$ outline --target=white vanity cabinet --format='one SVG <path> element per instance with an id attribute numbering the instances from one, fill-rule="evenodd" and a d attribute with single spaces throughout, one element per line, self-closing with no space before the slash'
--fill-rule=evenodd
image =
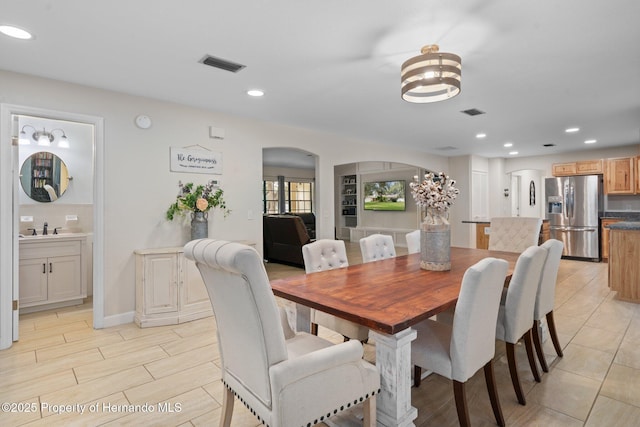
<path id="1" fill-rule="evenodd" d="M 83 263 L 85 258 L 84 253 L 86 249 L 86 234 L 79 234 L 44 236 L 37 238 L 22 238 L 19 242 L 19 299 L 20 309 L 24 312 L 28 312 L 70 305 L 81 304 L 86 296 L 86 269 Z"/>
<path id="2" fill-rule="evenodd" d="M 182 247 L 175 248 L 162 248 L 138 250 L 134 251 L 136 259 L 136 308 L 135 321 L 140 327 L 157 326 L 181 323 L 213 315 L 211 304 L 204 283 L 194 262 L 185 258 Z"/>

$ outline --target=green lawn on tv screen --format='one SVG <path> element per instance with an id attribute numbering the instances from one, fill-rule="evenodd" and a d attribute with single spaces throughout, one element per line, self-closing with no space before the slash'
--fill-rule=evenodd
<path id="1" fill-rule="evenodd" d="M 364 202 L 364 209 L 367 210 L 390 211 L 405 211 L 405 202 L 394 202 L 386 201 L 384 202 L 373 201 L 369 202 Z"/>

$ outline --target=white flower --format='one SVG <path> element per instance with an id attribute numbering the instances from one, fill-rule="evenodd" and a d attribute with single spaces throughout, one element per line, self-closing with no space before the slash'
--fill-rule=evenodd
<path id="1" fill-rule="evenodd" d="M 446 214 L 460 192 L 455 186 L 455 180 L 451 179 L 442 172 L 435 174 L 430 172 L 425 175 L 424 180 L 420 182 L 418 176 L 414 176 L 414 182 L 409 184 L 412 192 L 412 195 L 417 204 L 433 211 L 438 215 L 442 215 Z"/>

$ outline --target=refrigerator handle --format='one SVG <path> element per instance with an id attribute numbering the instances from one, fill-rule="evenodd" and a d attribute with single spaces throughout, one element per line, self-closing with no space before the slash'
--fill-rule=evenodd
<path id="1" fill-rule="evenodd" d="M 575 189 L 573 181 L 570 185 L 569 189 L 570 193 L 570 216 L 572 220 L 574 217 L 574 211 L 575 205 L 574 207 L 575 199 L 574 194 L 575 196 Z"/>
<path id="2" fill-rule="evenodd" d="M 567 182 L 563 187 L 564 193 L 564 204 L 563 202 L 564 208 L 564 214 L 565 218 L 569 218 L 569 187 Z"/>

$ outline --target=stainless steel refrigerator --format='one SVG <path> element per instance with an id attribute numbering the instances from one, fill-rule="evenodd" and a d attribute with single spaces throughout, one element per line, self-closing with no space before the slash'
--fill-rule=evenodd
<path id="1" fill-rule="evenodd" d="M 596 175 L 576 176 L 549 178 L 545 179 L 546 217 L 549 221 L 550 237 L 564 242 L 563 257 L 580 258 L 596 261 L 600 261 L 599 228 L 599 219 L 602 213 L 603 201 L 602 190 L 603 186 L 602 176 Z"/>

